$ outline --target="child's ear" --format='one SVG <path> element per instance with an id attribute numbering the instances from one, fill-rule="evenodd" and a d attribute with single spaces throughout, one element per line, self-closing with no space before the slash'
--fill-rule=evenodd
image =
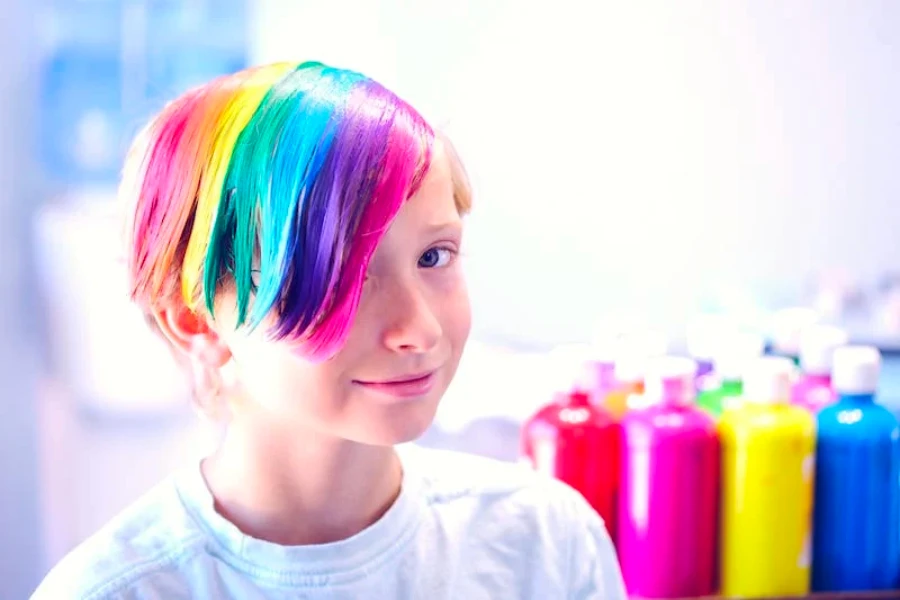
<path id="1" fill-rule="evenodd" d="M 180 301 L 166 308 L 154 312 L 153 315 L 159 328 L 164 336 L 169 340 L 173 347 L 206 367 L 219 368 L 226 364 L 231 358 L 231 352 L 218 333 L 208 322 L 206 318 L 191 311 Z"/>

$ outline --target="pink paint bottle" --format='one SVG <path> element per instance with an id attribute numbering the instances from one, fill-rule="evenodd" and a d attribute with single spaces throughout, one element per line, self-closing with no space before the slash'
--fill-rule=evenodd
<path id="1" fill-rule="evenodd" d="M 719 466 L 719 442 L 714 419 L 694 406 L 696 364 L 691 358 L 661 357 L 648 362 L 646 374 L 645 408 L 629 412 L 622 421 L 621 485 L 618 512 L 618 546 L 620 562 L 629 596 L 641 598 L 679 598 L 711 595 L 715 592 L 716 576 Z"/>
<path id="2" fill-rule="evenodd" d="M 586 372 L 584 376 L 585 387 L 590 393 L 593 403 L 599 406 L 603 405 L 608 394 L 616 389 L 617 383 L 615 375 L 615 348 L 611 342 L 604 345 L 595 344 L 589 351 L 585 366 Z"/>
<path id="3" fill-rule="evenodd" d="M 847 333 L 840 328 L 824 325 L 816 325 L 806 328 L 800 338 L 800 354 L 799 358 L 801 374 L 799 379 L 792 389 L 791 401 L 794 405 L 803 407 L 815 413 L 836 400 L 836 396 L 831 383 L 831 375 L 833 355 L 837 348 L 847 345 L 849 341 Z"/>

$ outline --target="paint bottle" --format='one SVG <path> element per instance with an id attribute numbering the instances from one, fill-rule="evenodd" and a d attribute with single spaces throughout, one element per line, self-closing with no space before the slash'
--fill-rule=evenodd
<path id="1" fill-rule="evenodd" d="M 838 395 L 838 401 L 818 412 L 818 432 L 812 586 L 814 591 L 842 592 L 851 591 L 894 590 L 900 585 L 900 430 L 897 419 L 890 411 L 874 401 L 882 362 L 876 348 L 847 346 L 834 351 L 832 380 Z"/>
<path id="2" fill-rule="evenodd" d="M 649 360 L 646 372 L 645 408 L 628 412 L 621 423 L 623 436 L 618 524 L 619 558 L 627 590 L 632 597 L 655 598 L 679 598 L 712 595 L 715 591 L 719 466 L 719 443 L 714 419 L 694 406 L 696 362 L 687 358 L 666 357 Z"/>
<path id="3" fill-rule="evenodd" d="M 592 398 L 596 404 L 603 404 L 608 394 L 616 389 L 615 368 L 615 362 L 612 360 L 599 359 L 593 360 L 587 365 L 590 377 L 590 390 L 592 394 Z"/>
<path id="4" fill-rule="evenodd" d="M 795 365 L 799 365 L 800 343 L 804 331 L 809 327 L 819 323 L 821 316 L 816 310 L 808 307 L 792 307 L 776 311 L 771 317 L 769 325 L 771 340 L 771 354 L 791 359 Z"/>
<path id="5" fill-rule="evenodd" d="M 643 369 L 631 364 L 626 368 L 621 368 L 622 362 L 617 363 L 615 385 L 613 389 L 606 394 L 603 403 L 604 407 L 614 419 L 619 420 L 627 413 L 633 397 L 641 396 L 644 391 Z"/>
<path id="6" fill-rule="evenodd" d="M 759 597 L 807 594 L 809 589 L 815 437 L 814 419 L 807 411 L 789 404 L 792 362 L 787 358 L 763 357 L 749 366 L 744 379 L 744 396 L 740 405 L 723 413 L 719 426 L 722 453 L 720 593 L 725 596 Z"/>
<path id="7" fill-rule="evenodd" d="M 836 397 L 831 384 L 832 358 L 836 349 L 846 345 L 849 341 L 847 333 L 840 328 L 824 325 L 814 325 L 805 330 L 801 336 L 800 347 L 800 362 L 801 374 L 792 391 L 792 402 L 815 413 L 834 401 Z"/>
<path id="8" fill-rule="evenodd" d="M 523 453 L 535 469 L 559 479 L 579 491 L 604 520 L 611 535 L 615 539 L 616 500 L 619 480 L 620 426 L 604 409 L 591 403 L 588 392 L 576 390 L 557 394 L 555 401 L 542 408 L 524 424 L 522 434 Z"/>
<path id="9" fill-rule="evenodd" d="M 616 420 L 621 419 L 628 410 L 630 404 L 644 393 L 644 369 L 649 359 L 665 355 L 667 348 L 667 342 L 664 336 L 651 330 L 637 334 L 632 334 L 620 340 L 615 362 L 615 387 L 606 394 L 603 405 Z"/>
<path id="10" fill-rule="evenodd" d="M 585 363 L 587 388 L 591 395 L 592 402 L 600 406 L 604 405 L 607 395 L 616 389 L 615 366 L 615 359 L 617 354 L 618 338 L 610 337 L 594 342 L 589 348 Z"/>
<path id="11" fill-rule="evenodd" d="M 736 405 L 743 392 L 743 376 L 745 369 L 763 354 L 765 342 L 762 336 L 750 333 L 739 333 L 731 336 L 723 342 L 717 351 L 714 361 L 714 372 L 706 380 L 706 385 L 700 391 L 697 398 L 697 406 L 718 419 L 725 409 Z"/>

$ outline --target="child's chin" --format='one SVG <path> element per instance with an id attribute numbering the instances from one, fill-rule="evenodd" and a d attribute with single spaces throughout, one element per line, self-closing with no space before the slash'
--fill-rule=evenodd
<path id="1" fill-rule="evenodd" d="M 419 410 L 409 411 L 401 415 L 396 415 L 392 418 L 372 420 L 354 437 L 357 442 L 381 446 L 390 446 L 416 440 L 426 432 L 433 422 L 435 410 L 428 410 L 423 406 Z"/>

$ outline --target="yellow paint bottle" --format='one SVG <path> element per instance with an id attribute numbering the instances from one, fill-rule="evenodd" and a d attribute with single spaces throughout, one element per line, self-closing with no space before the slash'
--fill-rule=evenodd
<path id="1" fill-rule="evenodd" d="M 740 406 L 723 414 L 719 426 L 722 450 L 720 593 L 725 596 L 755 597 L 801 595 L 809 593 L 815 438 L 814 418 L 806 411 L 788 404 L 793 366 L 790 359 L 767 357 L 754 362 L 745 375 L 743 401 Z"/>

